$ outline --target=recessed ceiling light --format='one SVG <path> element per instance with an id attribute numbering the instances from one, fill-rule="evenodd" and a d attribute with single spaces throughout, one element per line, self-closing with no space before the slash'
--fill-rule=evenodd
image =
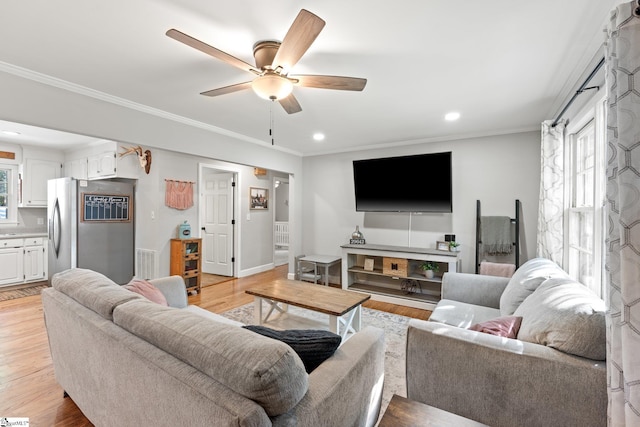
<path id="1" fill-rule="evenodd" d="M 316 141 L 323 141 L 325 139 L 325 135 L 322 133 L 318 132 L 313 134 L 313 139 Z"/>
<path id="2" fill-rule="evenodd" d="M 3 130 L 2 133 L 7 135 L 14 136 L 20 135 L 20 132 L 5 130 Z"/>
<path id="3" fill-rule="evenodd" d="M 445 115 L 445 120 L 450 121 L 455 121 L 459 119 L 460 117 L 460 113 L 456 112 L 450 112 Z"/>

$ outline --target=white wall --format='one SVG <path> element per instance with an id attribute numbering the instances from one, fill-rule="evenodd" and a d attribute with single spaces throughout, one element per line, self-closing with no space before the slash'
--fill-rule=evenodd
<path id="1" fill-rule="evenodd" d="M 444 240 L 444 233 L 453 233 L 462 245 L 463 272 L 473 272 L 475 260 L 475 237 L 476 199 L 482 200 L 482 215 L 515 216 L 515 198 L 522 202 L 523 249 L 521 262 L 535 256 L 540 170 L 540 136 L 538 132 L 525 133 L 439 142 L 433 142 L 409 146 L 303 158 L 304 177 L 303 190 L 303 232 L 302 253 L 341 255 L 340 245 L 345 244 L 358 224 L 368 243 L 421 247 L 435 247 L 436 240 Z M 364 213 L 355 211 L 352 160 L 369 158 L 386 157 L 444 151 L 452 151 L 453 183 L 453 214 L 424 214 L 411 216 L 411 233 L 409 233 L 409 213 Z M 397 185 L 413 185 L 418 192 L 423 184 L 403 182 L 402 173 L 388 176 Z"/>

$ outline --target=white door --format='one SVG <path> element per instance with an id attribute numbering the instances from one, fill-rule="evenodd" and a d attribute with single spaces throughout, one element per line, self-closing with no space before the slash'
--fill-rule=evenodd
<path id="1" fill-rule="evenodd" d="M 228 276 L 233 276 L 233 190 L 234 174 L 205 168 L 202 175 L 201 195 L 202 207 L 202 231 L 201 236 L 203 241 L 202 272 L 207 273 Z"/>

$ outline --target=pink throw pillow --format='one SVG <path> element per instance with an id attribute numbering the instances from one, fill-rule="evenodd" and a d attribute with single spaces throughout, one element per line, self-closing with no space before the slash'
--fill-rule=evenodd
<path id="1" fill-rule="evenodd" d="M 516 338 L 523 318 L 519 316 L 505 316 L 472 325 L 469 329 L 472 330 L 508 338 Z"/>
<path id="2" fill-rule="evenodd" d="M 165 297 L 160 290 L 148 281 L 139 279 L 134 279 L 127 284 L 123 286 L 124 288 L 141 295 L 153 302 L 157 303 L 164 306 L 168 306 L 168 303 Z"/>

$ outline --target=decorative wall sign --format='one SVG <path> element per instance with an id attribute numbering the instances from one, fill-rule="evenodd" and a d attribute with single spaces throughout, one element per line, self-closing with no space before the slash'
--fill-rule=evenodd
<path id="1" fill-rule="evenodd" d="M 256 210 L 259 209 L 264 210 L 268 209 L 268 190 L 263 188 L 250 187 L 250 209 Z"/>
<path id="2" fill-rule="evenodd" d="M 132 208 L 130 195 L 116 195 L 96 194 L 82 193 L 82 221 L 103 222 L 129 222 L 131 219 Z"/>

